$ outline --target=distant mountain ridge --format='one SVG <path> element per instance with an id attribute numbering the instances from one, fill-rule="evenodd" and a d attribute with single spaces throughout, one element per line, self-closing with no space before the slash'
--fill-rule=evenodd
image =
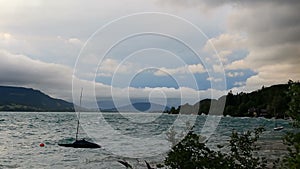
<path id="1" fill-rule="evenodd" d="M 262 87 L 261 89 L 248 93 L 241 92 L 233 95 L 231 91 L 226 95 L 223 96 L 218 99 L 205 99 L 200 101 L 193 105 L 186 104 L 182 105 L 177 108 L 170 106 L 166 106 L 146 101 L 137 100 L 129 105 L 121 106 L 116 108 L 110 101 L 98 102 L 101 111 L 118 112 L 116 111 L 131 112 L 153 112 L 164 111 L 165 113 L 176 114 L 180 113 L 183 114 L 208 114 L 210 109 L 211 103 L 218 105 L 225 103 L 223 115 L 227 115 L 239 117 L 244 116 L 251 116 L 249 117 L 257 116 L 282 118 L 287 117 L 288 105 L 291 99 L 287 94 L 288 91 L 291 84 L 280 84 L 267 87 Z M 74 111 L 74 104 L 60 99 L 53 98 L 41 92 L 41 91 L 30 88 L 6 86 L 0 86 L 0 111 Z M 102 107 L 103 103 L 106 103 L 106 108 Z M 299 81 L 294 84 L 300 86 Z M 214 109 L 212 109 L 211 113 L 214 113 Z M 89 109 L 85 109 L 85 111 L 90 111 Z"/>
<path id="2" fill-rule="evenodd" d="M 138 107 L 142 106 L 143 107 L 144 105 L 146 110 L 147 106 L 148 108 L 150 103 L 153 104 L 153 108 L 155 108 L 155 103 L 159 105 L 160 105 L 157 110 L 164 110 L 160 108 L 162 107 L 160 106 L 165 105 L 164 107 L 168 108 L 177 106 L 181 104 L 181 99 L 179 98 L 151 98 L 155 101 L 150 101 L 149 98 L 129 98 L 129 102 L 131 103 L 128 103 L 128 100 L 124 99 L 107 97 L 102 98 L 100 96 L 97 100 L 98 108 L 103 111 L 104 110 L 112 110 L 118 108 L 122 108 L 122 110 L 124 106 L 132 105 L 135 104 L 135 108 L 136 107 L 139 109 Z M 143 110 L 144 108 L 140 109 Z"/>
<path id="3" fill-rule="evenodd" d="M 0 111 L 74 111 L 74 108 L 73 103 L 68 102 L 61 99 L 59 99 L 53 98 L 41 92 L 41 91 L 30 88 L 19 87 L 5 86 L 0 86 Z"/>
<path id="4" fill-rule="evenodd" d="M 128 105 L 117 107 L 119 108 L 102 109 L 101 110 L 101 111 L 106 112 L 161 112 L 166 111 L 171 109 L 167 106 L 162 105 L 154 103 L 148 102 L 138 102 L 136 103 L 131 104 L 133 105 Z"/>

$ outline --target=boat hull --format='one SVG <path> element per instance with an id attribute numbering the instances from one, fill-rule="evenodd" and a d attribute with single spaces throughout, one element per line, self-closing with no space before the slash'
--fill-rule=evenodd
<path id="1" fill-rule="evenodd" d="M 276 127 L 275 126 L 274 131 L 278 131 L 283 129 L 283 127 L 281 125 L 280 127 Z"/>
<path id="2" fill-rule="evenodd" d="M 80 148 L 101 148 L 101 146 L 95 143 L 89 142 L 83 139 L 84 140 L 76 140 L 74 143 L 70 144 L 59 144 L 57 145 L 65 147 Z"/>

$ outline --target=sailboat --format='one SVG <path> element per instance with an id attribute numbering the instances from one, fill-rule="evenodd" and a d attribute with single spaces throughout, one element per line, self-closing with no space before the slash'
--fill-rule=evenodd
<path id="1" fill-rule="evenodd" d="M 285 127 L 281 126 L 277 126 L 276 118 L 275 120 L 274 118 L 275 124 L 274 131 L 278 131 L 283 129 Z"/>
<path id="2" fill-rule="evenodd" d="M 90 142 L 85 140 L 86 139 L 78 139 L 79 128 L 80 124 L 80 110 L 78 113 L 77 127 L 76 131 L 75 142 L 74 142 L 70 144 L 60 144 L 60 143 L 57 145 L 65 147 L 82 148 L 101 148 L 101 146 L 95 143 Z M 81 108 L 81 104 L 82 96 L 83 89 L 81 89 L 80 102 L 80 107 L 78 108 Z"/>
<path id="3" fill-rule="evenodd" d="M 275 127 L 273 129 L 274 131 L 278 131 L 283 129 L 284 127 L 282 126 L 278 126 L 277 123 L 275 116 L 274 119 Z"/>

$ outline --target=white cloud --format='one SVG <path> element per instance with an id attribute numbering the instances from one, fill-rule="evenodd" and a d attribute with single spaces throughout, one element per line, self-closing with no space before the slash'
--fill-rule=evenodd
<path id="1" fill-rule="evenodd" d="M 206 80 L 216 82 L 220 82 L 224 80 L 221 78 L 208 77 Z"/>
<path id="2" fill-rule="evenodd" d="M 220 61 L 224 64 L 228 64 L 228 60 L 232 54 L 236 51 L 244 49 L 246 49 L 247 45 L 247 37 L 239 33 L 232 34 L 224 33 L 217 37 L 209 39 L 205 45 L 203 49 L 205 51 L 209 53 L 214 57 L 220 59 Z M 214 46 L 218 53 L 217 52 L 217 56 L 213 50 L 212 52 L 211 44 Z"/>
<path id="3" fill-rule="evenodd" d="M 72 74 L 72 69 L 66 66 L 51 63 L 47 63 L 32 59 L 24 55 L 14 54 L 4 50 L 0 50 L 0 55 L 1 59 L 0 66 L 0 83 L 3 85 L 16 85 L 20 86 L 31 87 L 39 89 L 43 91 L 47 91 L 48 94 L 57 96 L 61 98 L 70 99 L 70 93 Z"/>
<path id="4" fill-rule="evenodd" d="M 241 81 L 243 82 L 236 82 L 235 81 L 234 86 L 243 86 L 247 83 L 245 82 Z"/>
<path id="5" fill-rule="evenodd" d="M 224 68 L 223 65 L 213 65 L 213 69 L 214 73 L 223 73 L 224 72 Z"/>
<path id="6" fill-rule="evenodd" d="M 299 1 L 292 0 L 282 1 L 278 0 L 270 1 L 228 1 L 214 0 L 210 1 L 196 0 L 186 0 L 150 1 L 130 0 L 121 2 L 116 0 L 104 2 L 94 0 L 83 5 L 81 1 L 75 1 L 66 0 L 59 2 L 30 0 L 25 2 L 17 0 L 0 1 L 0 28 L 4 32 L 0 32 L 1 59 L 0 68 L 1 84 L 19 85 L 38 88 L 63 98 L 70 97 L 72 69 L 81 46 L 91 33 L 109 21 L 124 15 L 136 12 L 153 11 L 160 11 L 159 3 L 168 3 L 169 7 L 192 8 L 180 13 L 176 10 L 166 10 L 161 12 L 173 11 L 175 15 L 184 15 L 189 20 L 198 19 L 204 12 L 198 8 L 209 10 L 218 10 L 222 6 L 229 6 L 224 13 L 229 14 L 225 21 L 219 20 L 212 14 L 209 19 L 204 17 L 206 22 L 197 22 L 196 25 L 219 25 L 211 22 L 221 23 L 222 27 L 216 29 L 219 35 L 210 39 L 204 47 L 205 51 L 213 52 L 208 44 L 209 42 L 213 43 L 217 50 L 226 70 L 249 69 L 257 73 L 246 81 L 245 88 L 257 89 L 264 85 L 286 82 L 288 79 L 299 80 L 300 64 L 300 24 L 299 13 L 300 5 Z M 182 75 L 193 73 L 202 73 L 206 71 L 200 63 L 177 68 L 162 68 L 154 74 L 163 77 L 166 73 Z M 111 76 L 120 64 L 118 60 L 106 59 L 99 69 L 99 76 Z M 246 49 L 249 54 L 244 58 L 228 63 L 235 50 Z M 138 65 L 126 62 L 119 67 L 119 73 L 128 72 L 138 70 Z M 104 95 L 110 92 L 110 87 L 97 82 Z M 147 90 L 133 88 L 132 91 L 143 93 Z M 94 63 L 98 61 L 96 57 L 85 61 Z M 227 76 L 235 77 L 242 74 L 228 73 Z M 204 59 L 212 61 L 217 57 L 212 53 L 212 57 Z M 214 71 L 223 70 L 218 66 L 213 66 Z M 212 35 L 216 34 L 214 30 L 207 34 Z M 122 91 L 127 89 L 115 89 L 123 94 Z M 244 82 L 236 82 L 236 85 L 240 85 Z M 165 91 L 173 91 L 173 89 L 163 89 Z M 216 81 L 220 80 L 211 78 L 209 80 Z M 195 16 L 196 12 L 203 12 Z M 223 28 L 223 23 L 228 24 Z"/>
<path id="7" fill-rule="evenodd" d="M 258 67 L 263 67 L 266 65 L 274 65 L 279 63 L 286 64 L 296 64 L 300 66 L 300 43 L 285 43 L 287 44 L 283 44 L 274 46 L 267 46 L 263 47 L 257 46 L 250 46 L 250 52 L 246 59 L 246 60 L 249 64 L 250 67 L 254 69 Z"/>
<path id="8" fill-rule="evenodd" d="M 82 41 L 76 38 L 69 38 L 67 41 L 68 43 L 76 45 L 80 45 L 80 46 L 84 43 Z"/>
<path id="9" fill-rule="evenodd" d="M 5 33 L 1 32 L 3 33 L 0 32 L 0 38 L 1 42 L 2 40 L 6 41 L 11 39 L 12 37 L 13 36 L 9 33 Z"/>
<path id="10" fill-rule="evenodd" d="M 53 63 L 64 64 L 69 66 L 73 66 L 82 45 L 82 43 L 79 39 L 75 38 L 69 38 L 58 36 L 31 36 L 19 34 L 14 34 L 10 32 L 0 32 L 0 49 L 8 51 L 13 51 L 13 53 L 25 55 L 33 59 Z"/>
<path id="11" fill-rule="evenodd" d="M 133 72 L 138 70 L 140 66 L 137 65 L 139 64 L 135 64 L 127 61 L 125 62 L 121 62 L 115 59 L 108 58 L 108 59 L 103 60 L 103 62 L 99 65 L 98 72 L 98 76 L 112 76 L 114 73 L 129 74 Z"/>
<path id="12" fill-rule="evenodd" d="M 34 51 L 32 46 L 23 38 L 13 34 L 9 32 L 0 32 L 0 49 L 4 49 L 17 52 L 18 53 L 32 53 Z"/>
<path id="13" fill-rule="evenodd" d="M 223 50 L 218 52 L 218 56 L 219 56 L 222 63 L 227 63 L 228 61 L 228 57 L 234 52 L 230 50 Z"/>
<path id="14" fill-rule="evenodd" d="M 72 101 L 72 94 L 74 95 L 74 102 L 78 104 L 80 88 L 84 88 L 84 101 L 83 105 L 92 106 L 89 102 L 94 99 L 100 97 L 111 97 L 112 95 L 116 98 L 127 98 L 128 96 L 135 97 L 141 97 L 148 98 L 153 91 L 159 91 L 169 98 L 181 98 L 183 103 L 189 102 L 190 103 L 194 103 L 201 99 L 213 97 L 213 98 L 217 98 L 223 95 L 227 91 L 212 90 L 214 89 L 203 90 L 199 91 L 188 87 L 181 87 L 177 89 L 164 87 L 148 88 L 150 87 L 142 88 L 135 88 L 131 87 L 119 88 L 116 87 L 112 88 L 111 86 L 96 82 L 77 79 L 79 78 L 74 77 L 74 93 L 72 93 L 72 85 L 73 70 L 69 67 L 57 64 L 47 63 L 37 60 L 32 59 L 24 55 L 19 55 L 8 52 L 9 51 L 0 50 L 0 56 L 2 60 L 0 63 L 0 85 L 10 85 L 28 87 L 38 89 L 52 96 Z"/>
<path id="15" fill-rule="evenodd" d="M 233 62 L 227 65 L 226 65 L 225 69 L 230 70 L 245 69 L 249 68 L 250 64 L 249 66 L 245 61 L 246 60 L 236 60 L 238 61 L 233 61 Z"/>
<path id="16" fill-rule="evenodd" d="M 248 69 L 248 68 L 257 73 L 258 74 L 249 78 L 246 84 L 246 88 L 251 88 L 260 87 L 263 85 L 267 85 L 286 82 L 289 78 L 293 77 L 295 80 L 299 80 L 300 64 L 300 22 L 299 15 L 300 1 L 291 0 L 283 1 L 278 0 L 272 1 L 229 1 L 211 0 L 213 1 L 193 0 L 184 1 L 178 0 L 166 2 L 170 5 L 179 6 L 191 9 L 197 7 L 205 8 L 206 10 L 217 9 L 221 6 L 232 6 L 226 21 L 226 31 L 217 37 L 210 39 L 218 51 L 222 61 L 224 63 L 227 70 Z M 227 63 L 232 51 L 243 49 L 247 50 L 249 54 L 244 58 L 231 63 Z M 204 48 L 208 52 L 208 43 Z M 281 69 L 281 73 L 277 71 Z"/>
<path id="17" fill-rule="evenodd" d="M 213 8 L 217 8 L 222 6 L 222 5 L 226 3 L 225 1 L 218 1 L 210 0 L 212 1 L 198 0 L 158 0 L 158 4 L 159 2 L 160 4 L 174 8 L 177 8 L 186 10 L 186 8 L 192 9 L 190 8 L 195 8 L 198 10 L 200 10 L 205 13 L 210 13 Z"/>
<path id="18" fill-rule="evenodd" d="M 261 85 L 269 86 L 273 84 L 288 83 L 286 82 L 290 79 L 298 79 L 300 76 L 300 74 L 299 67 L 294 65 L 286 64 L 276 64 L 274 65 L 267 65 L 258 69 L 258 74 L 251 77 L 247 79 L 246 84 L 248 86 L 252 88 L 260 88 L 263 86 Z"/>
<path id="19" fill-rule="evenodd" d="M 247 37 L 240 34 L 231 34 L 225 33 L 218 36 L 219 37 L 209 39 L 209 41 L 210 43 L 206 43 L 205 47 L 204 45 L 204 50 L 209 51 L 211 50 L 210 44 L 213 44 L 217 51 L 227 51 L 228 54 L 228 50 L 229 51 L 246 48 Z"/>
<path id="20" fill-rule="evenodd" d="M 196 64 L 192 65 L 188 65 L 187 68 L 191 73 L 202 73 L 206 72 L 205 68 L 200 64 Z"/>
<path id="21" fill-rule="evenodd" d="M 287 1 L 275 1 L 277 2 L 269 1 L 259 1 L 250 5 L 235 8 L 228 20 L 228 28 L 232 31 L 241 31 L 247 33 L 248 41 L 247 49 L 249 53 L 245 59 L 234 62 L 227 66 L 228 69 L 250 68 L 257 74 L 247 79 L 245 88 L 257 89 L 264 85 L 266 86 L 279 83 L 286 83 L 289 79 L 298 80 L 300 77 L 300 33 L 300 23 L 298 10 L 300 6 L 299 1 L 294 1 L 292 4 Z"/>
<path id="22" fill-rule="evenodd" d="M 203 65 L 199 64 L 194 64 L 192 65 L 187 65 L 183 67 L 173 68 L 160 68 L 158 71 L 154 72 L 154 75 L 159 76 L 176 75 L 175 74 L 179 75 L 188 74 L 202 73 L 206 72 L 205 67 L 204 69 Z"/>
<path id="23" fill-rule="evenodd" d="M 242 72 L 228 72 L 227 75 L 229 77 L 233 77 L 244 76 L 244 73 Z"/>

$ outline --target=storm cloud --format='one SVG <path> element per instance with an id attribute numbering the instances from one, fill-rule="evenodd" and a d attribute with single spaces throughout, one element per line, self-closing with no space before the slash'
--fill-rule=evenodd
<path id="1" fill-rule="evenodd" d="M 300 16 L 299 12 L 300 6 L 300 1 L 292 0 L 282 1 L 278 0 L 272 1 L 263 0 L 247 1 L 227 1 L 215 0 L 211 1 L 191 0 L 184 1 L 180 0 L 163 2 L 170 5 L 179 6 L 182 8 L 199 8 L 207 10 L 215 10 L 220 7 L 225 6 L 230 6 L 230 11 L 226 23 L 226 32 L 209 40 L 216 45 L 216 47 L 219 51 L 220 57 L 226 57 L 221 60 L 227 60 L 235 50 L 241 49 L 245 49 L 249 52 L 244 58 L 229 63 L 225 63 L 225 68 L 234 69 L 246 69 L 250 68 L 257 73 L 246 80 L 246 88 L 253 90 L 262 86 L 263 85 L 271 85 L 275 83 L 285 83 L 290 79 L 299 80 L 300 76 Z M 243 40 L 241 44 L 239 40 L 243 38 L 247 40 Z M 242 38 L 235 38 L 240 36 Z"/>
<path id="2" fill-rule="evenodd" d="M 206 52 L 208 47 L 210 43 L 215 45 L 223 65 L 212 65 L 211 67 L 218 71 L 225 69 L 228 77 L 235 78 L 234 83 L 228 90 L 232 88 L 238 91 L 243 90 L 251 91 L 266 86 L 279 83 L 286 83 L 289 79 L 300 80 L 300 19 L 299 15 L 300 1 L 294 0 L 276 0 L 272 1 L 266 0 L 214 0 L 210 1 L 198 0 L 153 0 L 141 1 L 137 0 L 115 1 L 98 1 L 94 0 L 89 2 L 64 0 L 59 2 L 45 1 L 25 1 L 13 0 L 11 1 L 0 1 L 0 85 L 9 85 L 29 87 L 39 89 L 53 96 L 72 101 L 72 88 L 73 68 L 80 50 L 90 36 L 100 27 L 115 19 L 132 13 L 153 11 L 167 13 L 179 16 L 188 20 L 203 29 L 209 39 L 206 43 L 198 45 Z M 211 89 L 201 91 L 182 86 L 178 89 L 163 87 L 149 88 L 145 87 L 137 88 L 130 87 L 126 88 L 114 88 L 121 97 L 129 91 L 135 93 L 136 97 L 148 97 L 152 90 L 161 90 L 171 97 L 177 96 L 181 90 L 192 96 L 199 94 L 204 97 L 209 97 Z M 105 65 L 98 69 L 103 71 L 100 80 L 111 76 L 115 66 L 119 65 L 118 60 L 106 60 Z M 204 70 L 199 64 L 187 59 L 188 65 L 194 65 L 192 73 L 198 74 L 200 83 L 208 83 L 216 79 L 200 75 Z M 185 77 L 185 72 L 181 66 L 176 65 L 172 59 L 168 59 L 167 64 L 163 70 L 179 74 Z M 104 97 L 110 97 L 111 86 L 99 80 L 96 84 L 97 91 Z M 148 63 L 145 61 L 140 64 L 127 64 L 121 66 L 123 74 L 134 68 L 142 68 Z M 205 59 L 213 61 L 217 57 L 212 51 L 211 55 L 203 54 Z M 84 86 L 90 86 L 95 82 L 76 79 Z M 179 32 L 187 37 L 196 38 L 189 32 Z M 86 62 L 97 63 L 97 57 L 94 59 L 86 60 Z M 130 49 L 125 48 L 117 52 L 122 54 Z M 239 81 L 241 76 L 245 76 L 243 81 Z M 162 42 L 152 41 L 154 45 Z M 227 91 L 218 91 L 219 95 Z M 128 30 L 132 25 L 126 25 Z M 147 26 L 147 19 L 143 24 Z M 247 72 L 254 72 L 248 76 Z"/>

